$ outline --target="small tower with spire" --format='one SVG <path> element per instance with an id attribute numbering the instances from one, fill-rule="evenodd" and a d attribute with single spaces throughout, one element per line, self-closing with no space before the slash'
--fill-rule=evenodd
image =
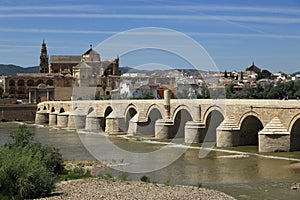
<path id="1" fill-rule="evenodd" d="M 42 73 L 49 73 L 49 64 L 47 50 L 45 40 L 43 40 L 41 51 L 40 58 L 40 63 L 39 72 Z"/>

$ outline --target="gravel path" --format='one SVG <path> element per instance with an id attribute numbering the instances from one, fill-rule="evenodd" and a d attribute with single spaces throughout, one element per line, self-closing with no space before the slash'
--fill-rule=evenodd
<path id="1" fill-rule="evenodd" d="M 186 199 L 191 200 L 196 199 L 207 200 L 205 199 L 222 200 L 234 200 L 234 198 L 229 196 L 224 193 L 208 189 L 188 186 L 168 186 L 160 184 L 158 185 L 152 183 L 148 183 L 136 181 L 124 181 L 112 179 L 107 180 L 102 178 L 90 178 L 88 179 L 84 179 L 68 181 L 64 181 L 58 184 L 55 193 L 52 197 L 42 198 L 44 200 L 70 199 L 75 200 L 79 200 L 86 199 L 84 200 L 101 199 L 107 199 L 111 200 L 116 199 L 128 200 L 135 199 Z"/>

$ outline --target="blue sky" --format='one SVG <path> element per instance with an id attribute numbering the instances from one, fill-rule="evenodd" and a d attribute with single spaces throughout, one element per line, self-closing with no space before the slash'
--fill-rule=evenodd
<path id="1" fill-rule="evenodd" d="M 249 1 L 239 0 L 216 0 L 190 1 L 156 0 L 149 1 L 143 0 L 131 0 L 127 1 L 117 0 L 106 1 L 94 0 L 85 1 L 67 0 L 36 1 L 32 0 L 23 1 L 9 0 L 0 0 L 0 63 L 10 63 L 25 66 L 39 65 L 39 56 L 42 40 L 46 39 L 49 55 L 80 55 L 88 49 L 90 44 L 96 45 L 117 33 L 135 28 L 150 27 L 160 27 L 174 30 L 185 33 L 205 48 L 220 70 L 243 70 L 255 60 L 256 65 L 274 72 L 281 71 L 292 73 L 300 70 L 300 0 L 275 0 L 269 1 L 253 0 Z M 181 67 L 182 63 L 178 63 L 171 59 L 169 64 L 173 67 Z M 120 62 L 124 65 L 134 65 L 128 58 L 128 62 Z M 102 59 L 111 59 L 102 56 Z"/>

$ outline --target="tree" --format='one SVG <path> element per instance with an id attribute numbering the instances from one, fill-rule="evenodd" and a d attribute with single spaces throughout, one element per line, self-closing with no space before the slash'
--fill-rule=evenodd
<path id="1" fill-rule="evenodd" d="M 227 71 L 225 68 L 224 77 L 224 78 L 228 78 Z"/>
<path id="2" fill-rule="evenodd" d="M 0 147 L 0 199 L 30 199 L 43 197 L 50 194 L 53 190 L 59 174 L 63 172 L 64 168 L 61 153 L 55 148 L 47 145 L 43 145 L 37 142 L 34 142 L 33 138 L 34 134 L 28 130 L 26 125 L 20 125 L 18 130 L 9 135 L 13 139 L 13 143 Z"/>
<path id="3" fill-rule="evenodd" d="M 234 85 L 235 84 L 231 83 L 229 84 L 225 87 L 226 97 L 226 98 L 231 99 L 234 93 Z"/>
<path id="4" fill-rule="evenodd" d="M 244 79 L 242 70 L 241 72 L 241 73 L 240 77 L 242 81 Z"/>
<path id="5" fill-rule="evenodd" d="M 257 79 L 259 80 L 260 79 L 270 79 L 271 78 L 271 74 L 273 74 L 269 71 L 264 69 L 263 71 L 262 69 L 262 71 L 258 73 Z"/>
<path id="6" fill-rule="evenodd" d="M 22 125 L 20 125 L 18 130 L 10 133 L 10 137 L 14 140 L 14 144 L 18 146 L 24 146 L 28 144 L 33 141 L 34 134 L 30 131 L 28 129 L 26 125 L 24 124 Z"/>

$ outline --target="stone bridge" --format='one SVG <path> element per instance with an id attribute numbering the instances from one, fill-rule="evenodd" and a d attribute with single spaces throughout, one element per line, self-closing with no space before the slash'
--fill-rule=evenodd
<path id="1" fill-rule="evenodd" d="M 166 92 L 166 98 L 162 100 L 109 100 L 87 101 L 49 101 L 38 104 L 36 116 L 36 124 L 46 124 L 62 128 L 73 129 L 84 129 L 94 131 L 104 131 L 109 134 L 123 134 L 153 136 L 158 139 L 165 139 L 174 138 L 179 140 L 183 138 L 185 143 L 192 143 L 215 142 L 218 147 L 226 147 L 246 145 L 258 145 L 259 152 L 291 151 L 300 150 L 300 101 L 294 100 L 227 100 L 197 99 L 193 100 L 183 99 L 170 99 Z"/>

